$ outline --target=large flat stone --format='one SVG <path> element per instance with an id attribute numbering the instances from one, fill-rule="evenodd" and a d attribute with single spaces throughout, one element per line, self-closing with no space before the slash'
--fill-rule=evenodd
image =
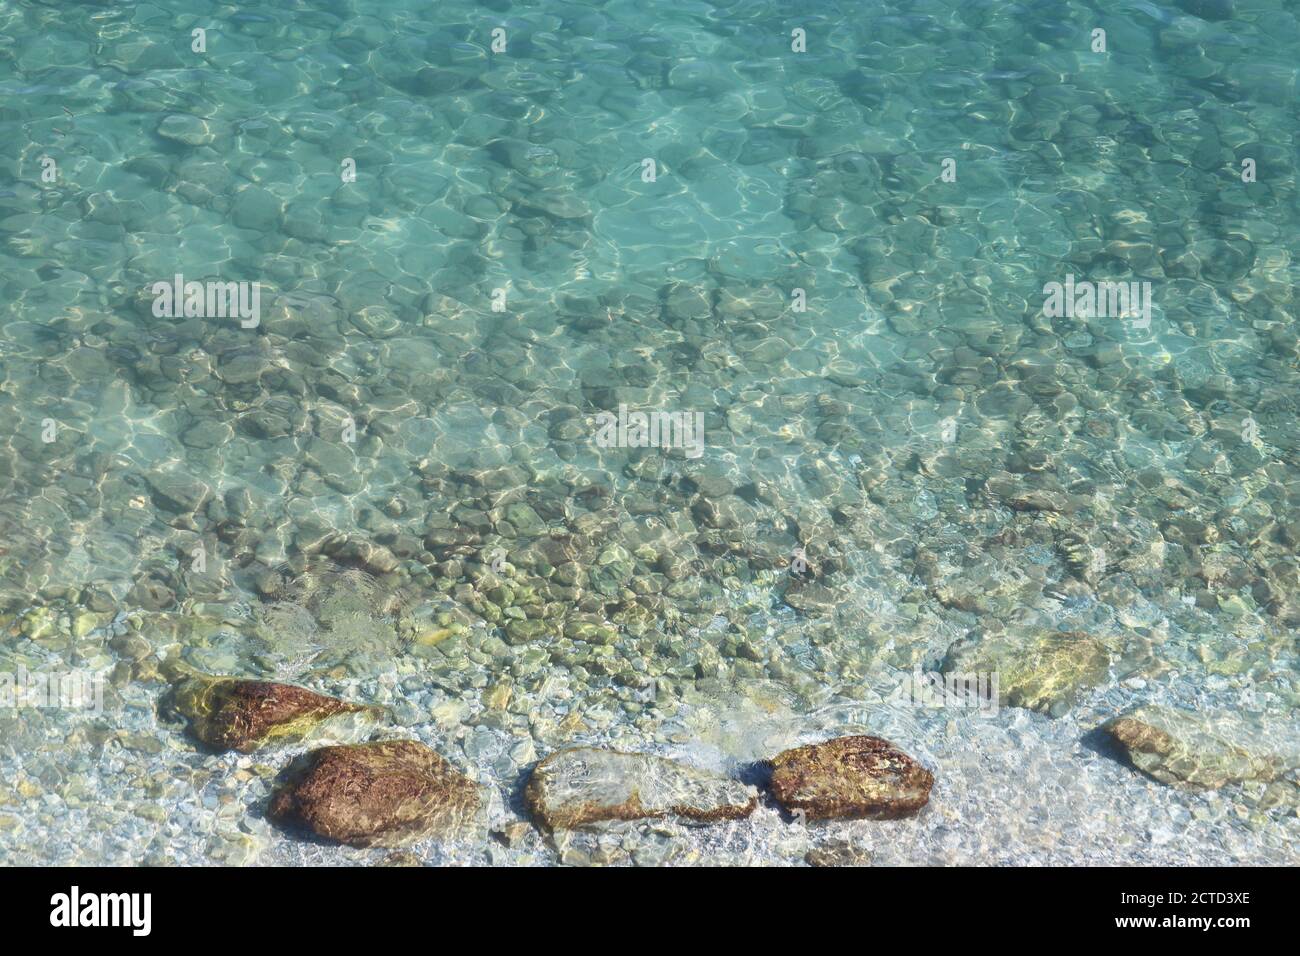
<path id="1" fill-rule="evenodd" d="M 1196 713 L 1167 707 L 1140 707 L 1110 720 L 1100 728 L 1121 746 L 1136 768 L 1162 783 L 1187 789 L 1208 790 L 1243 781 L 1273 782 L 1300 765 L 1300 727 L 1292 723 L 1268 722 L 1256 716 L 1225 713 Z"/>
<path id="2" fill-rule="evenodd" d="M 676 816 L 704 823 L 749 816 L 757 804 L 758 792 L 752 787 L 663 757 L 584 747 L 562 750 L 548 757 L 534 769 L 525 795 L 534 816 L 549 829 L 570 829 L 607 821 Z"/>

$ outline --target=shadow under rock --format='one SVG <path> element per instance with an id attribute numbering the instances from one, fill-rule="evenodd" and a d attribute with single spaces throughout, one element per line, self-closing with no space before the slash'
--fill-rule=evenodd
<path id="1" fill-rule="evenodd" d="M 1115 761 L 1133 770 L 1137 770 L 1126 750 L 1107 732 L 1098 727 L 1080 737 L 1080 743 L 1086 748 L 1099 755 Z"/>

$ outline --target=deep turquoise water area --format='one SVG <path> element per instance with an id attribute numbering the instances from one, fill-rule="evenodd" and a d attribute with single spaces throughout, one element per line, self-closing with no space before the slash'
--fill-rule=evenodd
<path id="1" fill-rule="evenodd" d="M 1300 332 L 1297 328 L 1299 10 L 1284 0 L 1141 2 L 462 2 L 9 2 L 0 14 L 0 666 L 106 675 L 103 711 L 16 705 L 0 711 L 0 860 L 7 862 L 376 862 L 379 851 L 331 850 L 289 838 L 264 820 L 270 776 L 292 753 L 206 756 L 158 711 L 164 659 L 217 673 L 284 679 L 390 708 L 389 732 L 426 741 L 495 792 L 491 827 L 517 820 L 519 775 L 567 742 L 657 752 L 731 775 L 794 744 L 857 731 L 886 735 L 935 772 L 931 806 L 909 821 L 794 827 L 767 804 L 747 823 L 705 830 L 634 824 L 566 842 L 423 842 L 421 862 L 796 862 L 830 842 L 872 853 L 878 863 L 1296 863 L 1300 586 Z M 1203 793 L 1141 774 L 1096 736 L 1098 726 L 1135 708 L 1156 708 L 1189 734 L 1192 764 L 1231 765 L 1230 780 Z M 912 674 L 965 668 L 997 674 L 1007 698 L 996 712 L 923 706 L 898 691 Z M 258 285 L 257 321 L 159 307 L 156 287 L 175 279 Z M 1148 297 L 1130 315 L 1100 295 L 1095 315 L 1045 308 L 1050 284 L 1132 283 Z M 655 423 L 656 445 L 599 429 L 632 413 Z"/>

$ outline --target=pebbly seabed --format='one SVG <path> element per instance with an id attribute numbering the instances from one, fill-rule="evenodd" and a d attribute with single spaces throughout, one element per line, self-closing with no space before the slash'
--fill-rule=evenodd
<path id="1" fill-rule="evenodd" d="M 1083 4 L 843 3 L 710 2 L 496 3 L 339 0 L 240 11 L 183 0 L 106 7 L 23 0 L 0 9 L 0 418 L 0 862 L 8 864 L 1295 864 L 1300 861 L 1300 356 L 1295 86 L 1300 15 L 1281 0 L 1158 2 L 1103 13 Z M 270 820 L 287 771 L 322 746 L 415 740 L 414 793 L 433 776 L 479 813 L 467 832 L 429 834 L 397 847 L 330 845 Z M 780 808 L 769 761 L 794 748 L 859 734 L 888 740 L 933 781 L 905 818 L 816 821 Z M 672 782 L 749 811 L 549 827 L 528 787 L 539 764 L 573 747 L 645 756 L 592 758 L 570 782 L 582 794 L 594 766 L 610 808 L 682 806 Z M 296 732 L 261 741 L 268 708 Z M 220 732 L 186 717 L 187 706 L 231 721 Z M 289 684 L 363 708 L 338 710 Z"/>

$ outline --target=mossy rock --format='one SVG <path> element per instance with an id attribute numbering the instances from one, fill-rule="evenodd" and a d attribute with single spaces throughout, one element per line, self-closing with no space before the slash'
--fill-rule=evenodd
<path id="1" fill-rule="evenodd" d="M 1085 691 L 1103 682 L 1109 673 L 1110 655 L 1102 641 L 1081 632 L 1049 632 L 1025 638 L 1012 634 L 998 635 L 972 641 L 962 641 L 950 648 L 941 668 L 943 674 L 996 675 L 1000 705 L 1026 708 L 1056 718 L 1067 712 Z"/>
<path id="2" fill-rule="evenodd" d="M 483 790 L 430 748 L 416 741 L 402 740 L 326 747 L 313 751 L 286 772 L 287 782 L 273 795 L 267 815 L 280 826 L 306 830 L 326 840 L 358 847 L 398 847 L 428 836 L 462 836 L 482 825 Z"/>
<path id="3" fill-rule="evenodd" d="M 217 751 L 234 750 L 245 754 L 270 744 L 303 739 L 324 721 L 337 715 L 371 712 L 374 708 L 324 695 L 292 684 L 189 672 L 176 679 L 166 703 L 167 708 L 187 720 L 191 734 L 203 744 Z M 168 668 L 169 677 L 177 678 L 176 665 Z"/>
<path id="4" fill-rule="evenodd" d="M 778 803 L 789 812 L 813 820 L 836 819 L 891 819 L 909 816 L 918 812 L 927 804 L 934 776 L 913 758 L 888 741 L 878 737 L 859 735 L 842 737 L 785 751 L 772 760 L 771 790 Z"/>
<path id="5" fill-rule="evenodd" d="M 506 635 L 507 642 L 513 645 L 523 645 L 555 635 L 556 627 L 545 621 L 538 619 L 525 618 L 508 620 L 504 628 Z"/>

